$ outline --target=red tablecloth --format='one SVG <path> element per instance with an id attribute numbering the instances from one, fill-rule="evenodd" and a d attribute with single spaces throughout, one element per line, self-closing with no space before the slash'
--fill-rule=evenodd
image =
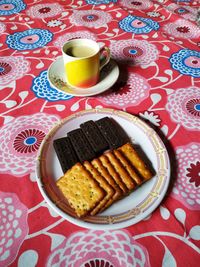
<path id="1" fill-rule="evenodd" d="M 122 0 L 62 0 L 58 1 L 0 0 L 0 110 L 1 114 L 0 143 L 0 266 L 64 266 L 68 267 L 73 266 L 122 266 L 171 266 L 193 267 L 198 266 L 200 238 L 200 122 L 200 30 L 196 21 L 199 1 L 186 0 L 178 1 L 159 0 L 155 1 L 143 0 L 134 1 Z M 39 147 L 44 137 L 53 126 L 61 119 L 81 110 L 101 107 L 122 110 L 146 120 L 161 136 L 167 148 L 171 162 L 171 182 L 166 196 L 159 207 L 144 220 L 125 229 L 100 231 L 81 228 L 65 220 L 53 211 L 45 202 L 36 183 L 35 165 Z M 116 60 L 120 68 L 120 78 L 110 91 L 93 97 L 73 97 L 50 87 L 47 77 L 47 70 L 50 65 L 61 53 L 61 45 L 72 38 L 88 38 L 96 40 L 101 45 L 106 45 L 110 47 L 112 58 Z"/>

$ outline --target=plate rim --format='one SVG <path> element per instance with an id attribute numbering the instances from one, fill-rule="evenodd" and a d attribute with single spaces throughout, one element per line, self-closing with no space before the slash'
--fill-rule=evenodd
<path id="1" fill-rule="evenodd" d="M 43 197 L 51 208 L 64 219 L 76 225 L 77 226 L 86 228 L 99 230 L 106 229 L 112 229 L 112 230 L 124 228 L 135 224 L 146 218 L 148 216 L 159 206 L 166 194 L 170 181 L 170 176 L 171 172 L 169 156 L 167 149 L 165 145 L 160 137 L 153 128 L 152 128 L 145 122 L 140 118 L 127 112 L 119 110 L 107 108 L 95 108 L 93 109 L 83 110 L 70 115 L 58 121 L 49 131 L 46 135 L 41 144 L 37 154 L 36 163 L 36 180 L 40 191 Z M 137 209 L 136 212 L 136 217 L 121 222 L 113 223 L 112 219 L 113 215 L 105 215 L 99 217 L 110 217 L 107 224 L 96 223 L 84 221 L 83 219 L 75 218 L 71 216 L 58 207 L 54 201 L 49 197 L 45 191 L 44 186 L 40 177 L 40 166 L 42 162 L 40 155 L 42 154 L 44 148 L 48 141 L 48 139 L 52 137 L 52 133 L 56 134 L 57 131 L 67 122 L 88 113 L 97 113 L 103 114 L 116 115 L 120 117 L 128 118 L 129 117 L 133 122 L 138 121 L 145 127 L 149 130 L 152 135 L 153 133 L 162 145 L 161 150 L 164 149 L 168 168 L 165 169 L 166 173 L 167 181 L 165 181 L 164 187 L 162 190 L 162 195 L 158 196 L 152 194 L 152 198 L 155 198 L 154 204 L 147 208 L 148 214 L 144 216 L 137 217 Z M 162 169 L 160 175 L 164 175 Z M 97 216 L 88 216 L 92 218 Z"/>
<path id="2" fill-rule="evenodd" d="M 51 71 L 54 65 L 55 64 L 60 60 L 62 60 L 62 56 L 58 56 L 50 65 L 48 68 L 47 72 L 47 76 L 48 82 L 49 82 L 51 87 L 52 87 L 60 92 L 64 93 L 68 95 L 80 97 L 84 97 L 93 96 L 100 94 L 110 89 L 116 82 L 119 77 L 119 67 L 117 63 L 114 59 L 111 59 L 109 63 L 108 64 L 111 62 L 113 62 L 116 73 L 115 77 L 112 82 L 108 87 L 102 87 L 102 89 L 95 92 L 87 93 L 83 93 L 84 91 L 84 89 L 75 88 L 75 90 L 80 90 L 80 93 L 78 93 L 71 91 L 69 91 L 74 89 L 72 88 L 71 90 L 70 87 L 68 92 L 59 88 L 54 85 L 51 79 L 51 75 L 50 71 Z M 100 83 L 98 83 L 92 87 L 88 88 L 87 89 L 87 90 L 92 89 Z"/>

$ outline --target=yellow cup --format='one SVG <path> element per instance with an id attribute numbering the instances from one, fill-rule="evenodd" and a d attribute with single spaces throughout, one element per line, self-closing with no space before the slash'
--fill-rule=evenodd
<path id="1" fill-rule="evenodd" d="M 73 39 L 64 44 L 62 48 L 62 52 L 63 56 L 66 79 L 68 85 L 74 87 L 83 88 L 88 88 L 93 86 L 98 83 L 100 70 L 109 62 L 110 58 L 110 52 L 109 48 L 105 46 L 100 49 L 98 43 L 92 40 L 88 39 Z"/>

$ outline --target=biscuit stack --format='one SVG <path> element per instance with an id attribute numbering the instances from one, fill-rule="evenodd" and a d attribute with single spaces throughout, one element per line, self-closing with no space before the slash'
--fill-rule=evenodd
<path id="1" fill-rule="evenodd" d="M 96 121 L 90 120 L 83 123 L 77 128 L 67 133 L 65 137 L 54 140 L 54 147 L 64 174 L 57 182 L 58 187 L 70 205 L 75 211 L 78 217 L 83 217 L 89 215 L 94 215 L 106 209 L 116 201 L 122 198 L 134 190 L 138 186 L 153 176 L 151 172 L 139 156 L 130 143 L 128 136 L 116 121 L 108 117 L 104 117 Z"/>
<path id="2" fill-rule="evenodd" d="M 57 185 L 78 217 L 83 217 L 89 215 L 95 215 L 101 212 L 118 200 L 126 196 L 144 182 L 150 179 L 153 175 L 152 173 L 130 143 L 127 143 L 117 148 L 107 151 L 103 153 L 99 156 L 89 161 L 79 162 L 76 163 L 69 169 L 65 173 L 57 182 Z"/>

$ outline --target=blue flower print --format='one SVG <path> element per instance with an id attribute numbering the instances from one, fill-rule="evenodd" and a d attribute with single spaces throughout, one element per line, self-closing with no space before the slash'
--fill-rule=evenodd
<path id="1" fill-rule="evenodd" d="M 115 3 L 118 1 L 116 0 L 86 0 L 87 4 L 97 5 L 104 4 Z"/>
<path id="2" fill-rule="evenodd" d="M 189 75 L 196 78 L 200 77 L 200 52 L 193 50 L 185 49 L 181 49 L 176 53 L 172 54 L 169 60 L 171 64 L 172 68 L 178 71 L 182 74 Z"/>
<path id="3" fill-rule="evenodd" d="M 1 0 L 0 3 L 0 16 L 3 15 L 7 16 L 10 15 L 15 14 L 20 12 L 26 8 L 26 4 L 21 0 Z"/>
<path id="4" fill-rule="evenodd" d="M 8 36 L 6 42 L 9 47 L 16 50 L 30 50 L 42 47 L 44 46 L 52 40 L 53 36 L 53 35 L 50 31 L 42 29 L 30 29 L 21 32 L 17 32 L 13 34 Z"/>
<path id="5" fill-rule="evenodd" d="M 149 19 L 142 17 L 135 16 L 129 15 L 119 22 L 119 24 L 120 28 L 127 32 L 131 32 L 137 34 L 149 33 L 150 32 L 153 30 L 158 30 L 160 26 L 159 25 L 159 24 L 151 19 Z"/>
<path id="6" fill-rule="evenodd" d="M 42 71 L 33 81 L 31 90 L 35 93 L 38 98 L 42 98 L 47 100 L 48 101 L 52 101 L 67 100 L 72 98 L 73 96 L 67 94 L 57 90 L 57 89 L 51 87 L 47 78 L 47 71 L 45 70 L 46 71 Z"/>

